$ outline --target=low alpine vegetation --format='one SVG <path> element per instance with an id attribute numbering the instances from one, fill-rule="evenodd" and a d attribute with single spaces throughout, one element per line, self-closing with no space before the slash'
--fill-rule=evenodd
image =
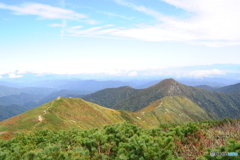
<path id="1" fill-rule="evenodd" d="M 196 159 L 229 159 L 240 158 L 238 157 L 233 157 L 219 156 L 211 157 L 209 153 L 212 151 L 219 152 L 236 152 L 240 155 L 240 120 L 225 119 L 220 121 L 214 121 L 190 122 L 183 124 L 177 124 L 173 123 L 165 124 L 161 124 L 159 128 L 149 129 L 143 129 L 135 125 L 124 122 L 124 123 L 111 125 L 107 125 L 101 129 L 79 130 L 74 129 L 67 131 L 55 131 L 47 130 L 35 131 L 31 133 L 19 133 L 13 138 L 9 140 L 5 133 L 6 138 L 0 141 L 0 159 L 3 160 L 36 159 L 57 159 L 61 160 L 76 159 L 101 159 L 110 160 L 114 159 L 121 160 L 134 160 L 138 159 L 140 160 L 179 159 L 185 159 L 189 160 Z"/>

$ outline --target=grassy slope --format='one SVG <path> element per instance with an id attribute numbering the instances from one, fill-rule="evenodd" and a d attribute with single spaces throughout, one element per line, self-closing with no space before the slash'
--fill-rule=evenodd
<path id="1" fill-rule="evenodd" d="M 153 126 L 157 126 L 161 123 L 172 122 L 179 123 L 183 123 L 189 121 L 197 121 L 213 119 L 218 119 L 214 116 L 209 114 L 195 103 L 188 98 L 183 96 L 168 96 L 151 103 L 146 107 L 140 110 L 141 111 L 133 112 L 121 111 L 123 117 L 128 117 L 129 121 L 138 125 L 144 128 L 152 128 Z"/>
<path id="2" fill-rule="evenodd" d="M 214 117 L 209 116 L 206 112 L 195 103 L 189 99 L 183 96 L 178 97 L 172 96 L 174 97 L 165 97 L 152 103 L 145 108 L 137 112 L 122 111 L 118 111 L 100 106 L 96 104 L 77 98 L 62 98 L 62 97 L 31 110 L 1 122 L 0 123 L 0 131 L 19 130 L 29 130 L 52 129 L 56 130 L 74 128 L 80 128 L 84 129 L 95 128 L 100 128 L 107 124 L 111 124 L 126 121 L 136 124 L 144 128 L 150 128 L 157 127 L 160 123 L 171 122 L 177 122 L 196 121 L 210 119 L 214 119 Z"/>
<path id="3" fill-rule="evenodd" d="M 110 124 L 123 121 L 120 115 L 120 113 L 114 110 L 110 109 L 76 98 L 61 98 L 52 101 L 41 106 L 6 120 L 0 122 L 0 130 L 18 130 L 24 129 L 28 130 L 49 128 L 47 129 L 66 129 L 70 128 L 75 127 L 86 129 L 91 128 L 100 127 L 106 124 Z M 41 120 L 39 120 L 39 116 L 42 117 Z"/>

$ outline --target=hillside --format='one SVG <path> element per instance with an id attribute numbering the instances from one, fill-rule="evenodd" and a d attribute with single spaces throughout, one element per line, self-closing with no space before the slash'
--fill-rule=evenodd
<path id="1" fill-rule="evenodd" d="M 89 128 L 100 127 L 106 124 L 110 124 L 122 121 L 124 120 L 120 116 L 119 112 L 114 110 L 99 106 L 99 105 L 88 102 L 78 98 L 64 98 L 60 97 L 50 102 L 38 107 L 6 120 L 0 122 L 0 130 L 20 130 L 24 129 L 28 130 L 41 129 L 54 129 L 59 130 L 59 129 L 80 128 L 85 129 Z"/>
<path id="2" fill-rule="evenodd" d="M 89 101 L 100 105 L 103 106 L 110 108 L 116 104 L 124 99 L 125 99 L 130 96 L 139 91 L 141 91 L 140 90 L 132 88 L 133 87 L 125 86 L 126 87 L 113 88 L 109 88 L 101 90 L 91 94 L 87 95 L 81 98 L 87 101 Z"/>
<path id="3" fill-rule="evenodd" d="M 38 107 L 8 119 L 0 122 L 0 131 L 32 130 L 49 129 L 59 130 L 62 129 L 79 128 L 83 129 L 96 128 L 100 128 L 107 124 L 114 124 L 114 123 L 127 121 L 131 123 L 136 124 L 144 128 L 151 128 L 159 126 L 160 123 L 171 122 L 177 122 L 196 121 L 216 118 L 208 114 L 196 104 L 192 102 L 192 101 L 185 97 L 164 97 L 164 98 L 152 103 L 147 107 L 139 112 L 119 111 L 103 107 L 93 103 L 83 100 L 79 98 L 66 98 L 60 97 L 50 102 Z M 178 118 L 181 117 L 181 120 Z"/>
<path id="4" fill-rule="evenodd" d="M 162 98 L 166 96 L 185 96 L 190 99 L 208 112 L 214 114 L 218 117 L 221 118 L 227 117 L 236 118 L 240 116 L 240 99 L 237 99 L 238 95 L 234 95 L 218 92 L 212 92 L 207 90 L 189 86 L 184 85 L 172 79 L 166 79 L 146 89 L 144 89 L 123 100 L 117 104 L 113 106 L 113 109 L 121 110 L 136 111 L 140 110 L 145 107 L 152 102 Z"/>
<path id="5" fill-rule="evenodd" d="M 216 89 L 216 91 L 228 93 L 235 93 L 239 92 L 240 94 L 240 83 L 238 83 L 236 84 L 227 86 Z"/>
<path id="6" fill-rule="evenodd" d="M 158 121 L 163 122 L 168 122 L 183 123 L 189 121 L 200 121 L 210 119 L 216 119 L 216 117 L 208 113 L 198 105 L 188 98 L 184 96 L 167 96 L 163 98 L 155 101 L 151 103 L 146 107 L 136 112 L 135 113 L 140 116 L 140 114 L 142 114 L 144 119 L 147 119 L 148 116 L 155 116 Z"/>
<path id="7" fill-rule="evenodd" d="M 135 124 L 142 127 L 143 128 L 150 128 L 159 126 L 160 123 L 169 123 L 167 122 L 176 123 L 184 123 L 190 121 L 195 121 L 210 120 L 217 119 L 217 117 L 208 113 L 203 109 L 200 107 L 195 103 L 186 97 L 182 96 L 167 96 L 165 97 L 157 100 L 151 103 L 146 107 L 136 112 L 130 112 L 122 110 L 120 110 L 121 114 L 121 116 L 129 122 Z"/>

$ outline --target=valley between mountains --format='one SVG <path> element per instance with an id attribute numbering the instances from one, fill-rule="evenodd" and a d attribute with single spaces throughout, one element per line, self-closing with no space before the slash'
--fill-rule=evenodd
<path id="1" fill-rule="evenodd" d="M 0 132 L 19 131 L 30 131 L 46 129 L 58 130 L 76 128 L 84 129 L 97 128 L 101 128 L 105 125 L 109 124 L 113 124 L 126 121 L 143 128 L 154 128 L 159 126 L 160 124 L 169 122 L 182 123 L 190 121 L 214 120 L 226 118 L 240 118 L 240 92 L 236 92 L 236 88 L 232 94 L 229 88 L 228 93 L 212 91 L 200 88 L 193 87 L 181 84 L 173 79 L 166 79 L 146 89 L 135 89 L 131 87 L 107 88 L 79 98 L 71 98 L 59 97 L 42 105 L 20 114 L 0 122 Z"/>

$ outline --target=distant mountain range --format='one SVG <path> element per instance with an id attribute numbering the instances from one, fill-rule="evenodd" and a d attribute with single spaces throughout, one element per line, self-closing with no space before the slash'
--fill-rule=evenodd
<path id="1" fill-rule="evenodd" d="M 127 97 L 127 98 L 123 97 L 113 105 L 109 104 L 102 103 L 102 101 L 108 102 L 112 100 L 110 95 L 106 96 L 106 94 L 99 94 L 100 92 L 96 92 L 90 95 L 86 96 L 87 97 L 91 96 L 91 98 L 86 98 L 86 100 L 99 104 L 107 106 L 114 109 L 120 110 L 137 111 L 147 106 L 152 102 L 162 98 L 166 96 L 184 96 L 190 99 L 208 112 L 210 113 L 214 113 L 217 117 L 221 118 L 228 117 L 235 118 L 240 115 L 240 106 L 239 104 L 240 100 L 239 95 L 240 97 L 240 92 L 235 94 L 219 92 L 214 92 L 203 89 L 201 89 L 194 87 L 184 85 L 172 79 L 167 79 L 162 81 L 157 84 L 145 89 L 140 90 L 137 92 Z M 231 89 L 235 87 L 230 86 Z M 227 86 L 223 88 L 228 88 Z M 230 89 L 227 91 L 230 92 Z M 108 99 L 105 97 L 109 97 Z M 85 99 L 85 97 L 82 98 Z M 217 88 L 220 89 L 222 88 Z M 222 90 L 225 91 L 227 90 Z"/>
<path id="2" fill-rule="evenodd" d="M 239 84 L 234 85 L 234 86 L 222 87 L 222 90 L 229 93 L 219 92 L 220 91 L 215 92 L 200 88 L 185 85 L 178 82 L 173 79 L 166 79 L 146 89 L 136 89 L 126 86 L 125 87 L 111 88 L 104 89 L 88 95 L 77 95 L 78 91 L 72 92 L 74 91 L 62 90 L 48 95 L 49 99 L 49 102 L 11 118 L 0 122 L 0 131 L 22 129 L 30 130 L 47 128 L 56 129 L 60 129 L 76 127 L 83 128 L 88 128 L 101 127 L 106 124 L 110 124 L 118 122 L 127 121 L 138 125 L 145 128 L 150 128 L 158 126 L 160 123 L 171 122 L 175 122 L 198 121 L 203 120 L 218 119 L 227 117 L 232 118 L 240 118 L 240 92 L 237 92 L 236 88 Z M 55 97 L 59 94 L 66 95 L 72 94 L 83 99 L 77 98 L 71 98 Z M 53 97 L 57 98 L 55 100 L 51 101 Z"/>
<path id="3" fill-rule="evenodd" d="M 127 84 L 119 81 L 109 81 L 103 82 L 97 81 L 83 81 L 78 85 L 81 87 L 77 87 L 77 82 L 71 85 L 73 88 L 77 89 L 83 88 L 83 90 L 71 90 L 42 87 L 43 88 L 37 87 L 13 88 L 12 87 L 0 86 L 0 105 L 4 108 L 4 111 L 0 112 L 0 120 L 6 119 L 53 100 L 59 96 L 66 97 L 77 97 L 97 104 L 108 108 L 112 108 L 117 110 L 138 111 L 147 106 L 151 103 L 166 96 L 184 96 L 188 98 L 210 113 L 214 113 L 216 117 L 222 118 L 227 117 L 236 118 L 239 114 L 239 104 L 240 84 L 231 85 L 222 87 L 213 87 L 204 85 L 193 87 L 182 84 L 172 79 L 167 79 L 157 83 L 155 82 L 157 81 L 146 83 L 146 86 L 152 83 L 155 85 L 142 89 L 135 89 L 129 86 L 125 86 L 116 88 L 111 88 L 111 86 L 117 86 Z M 87 87 L 92 88 L 92 89 L 97 86 L 104 89 L 88 94 Z M 62 85 L 67 81 L 59 81 L 58 85 Z M 4 114 L 6 109 L 7 107 L 10 114 Z M 16 106 L 12 108 L 11 105 L 15 105 Z M 19 110 L 15 108 L 19 106 Z M 11 113 L 11 107 L 13 111 Z M 108 87 L 110 88 L 103 88 Z"/>

